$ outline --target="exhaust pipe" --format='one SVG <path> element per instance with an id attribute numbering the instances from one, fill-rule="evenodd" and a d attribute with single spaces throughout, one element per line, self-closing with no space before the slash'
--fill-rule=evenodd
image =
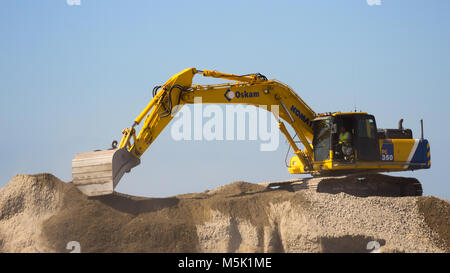
<path id="1" fill-rule="evenodd" d="M 423 141 L 424 137 L 423 124 L 423 119 L 420 120 L 421 128 L 421 138 Z"/>

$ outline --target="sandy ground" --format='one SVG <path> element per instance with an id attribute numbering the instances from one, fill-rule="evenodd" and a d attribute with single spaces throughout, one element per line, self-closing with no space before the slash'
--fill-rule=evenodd
<path id="1" fill-rule="evenodd" d="M 67 248 L 69 242 L 78 241 L 82 252 L 369 252 L 375 250 L 379 252 L 450 252 L 450 201 L 432 197 L 392 197 L 376 196 L 362 197 L 345 193 L 324 193 L 307 190 L 288 191 L 282 189 L 270 190 L 260 185 L 243 182 L 235 182 L 210 191 L 164 198 L 146 198 L 118 194 L 97 198 L 89 198 L 82 194 L 70 183 L 65 183 L 50 174 L 17 175 L 0 192 L 0 252 L 70 252 Z"/>

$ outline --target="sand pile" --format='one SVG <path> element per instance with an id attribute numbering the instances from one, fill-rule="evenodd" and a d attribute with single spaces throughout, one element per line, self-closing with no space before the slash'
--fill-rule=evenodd
<path id="1" fill-rule="evenodd" d="M 319 193 L 307 190 L 287 191 L 282 189 L 269 190 L 260 185 L 243 182 L 237 182 L 203 193 L 179 195 L 167 198 L 145 198 L 118 194 L 97 198 L 89 198 L 80 193 L 71 183 L 65 183 L 50 174 L 17 175 L 0 192 L 0 252 L 70 252 L 66 249 L 68 242 L 75 241 L 81 245 L 81 252 L 368 252 L 367 244 L 372 241 L 375 246 L 380 246 L 379 252 L 450 252 L 450 205 L 448 201 L 432 197 L 360 197 L 344 193 Z"/>

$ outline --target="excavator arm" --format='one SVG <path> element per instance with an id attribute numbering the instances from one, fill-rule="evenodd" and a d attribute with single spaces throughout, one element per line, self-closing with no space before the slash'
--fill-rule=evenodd
<path id="1" fill-rule="evenodd" d="M 140 158 L 173 118 L 176 111 L 180 109 L 183 105 L 196 103 L 195 98 L 201 97 L 202 103 L 226 104 L 245 104 L 263 108 L 273 113 L 278 119 L 281 132 L 285 135 L 295 154 L 298 158 L 301 172 L 308 173 L 312 172 L 313 152 L 311 142 L 313 137 L 312 122 L 316 113 L 288 86 L 275 80 L 269 80 L 264 76 L 260 74 L 237 75 L 205 70 L 201 71 L 194 68 L 189 68 L 171 77 L 164 85 L 155 87 L 153 93 L 154 97 L 134 121 L 132 126 L 123 130 L 123 136 L 118 147 L 110 150 L 78 154 L 74 159 L 72 165 L 73 181 L 81 191 L 90 196 L 111 194 L 122 176 L 140 163 Z M 209 85 L 193 85 L 192 80 L 197 73 L 207 77 L 219 78 L 232 81 L 228 83 Z M 299 149 L 280 118 L 291 125 L 304 147 L 304 151 Z M 142 124 L 141 130 L 137 133 L 136 126 Z"/>

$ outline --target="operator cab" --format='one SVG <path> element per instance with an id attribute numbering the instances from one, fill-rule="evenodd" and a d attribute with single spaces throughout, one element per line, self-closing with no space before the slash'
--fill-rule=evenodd
<path id="1" fill-rule="evenodd" d="M 314 157 L 314 161 L 323 161 L 331 159 L 344 163 L 354 163 L 357 161 L 380 161 L 380 151 L 376 124 L 374 116 L 361 112 L 353 113 L 340 113 L 328 114 L 320 116 L 313 121 L 314 139 L 313 137 Z"/>

